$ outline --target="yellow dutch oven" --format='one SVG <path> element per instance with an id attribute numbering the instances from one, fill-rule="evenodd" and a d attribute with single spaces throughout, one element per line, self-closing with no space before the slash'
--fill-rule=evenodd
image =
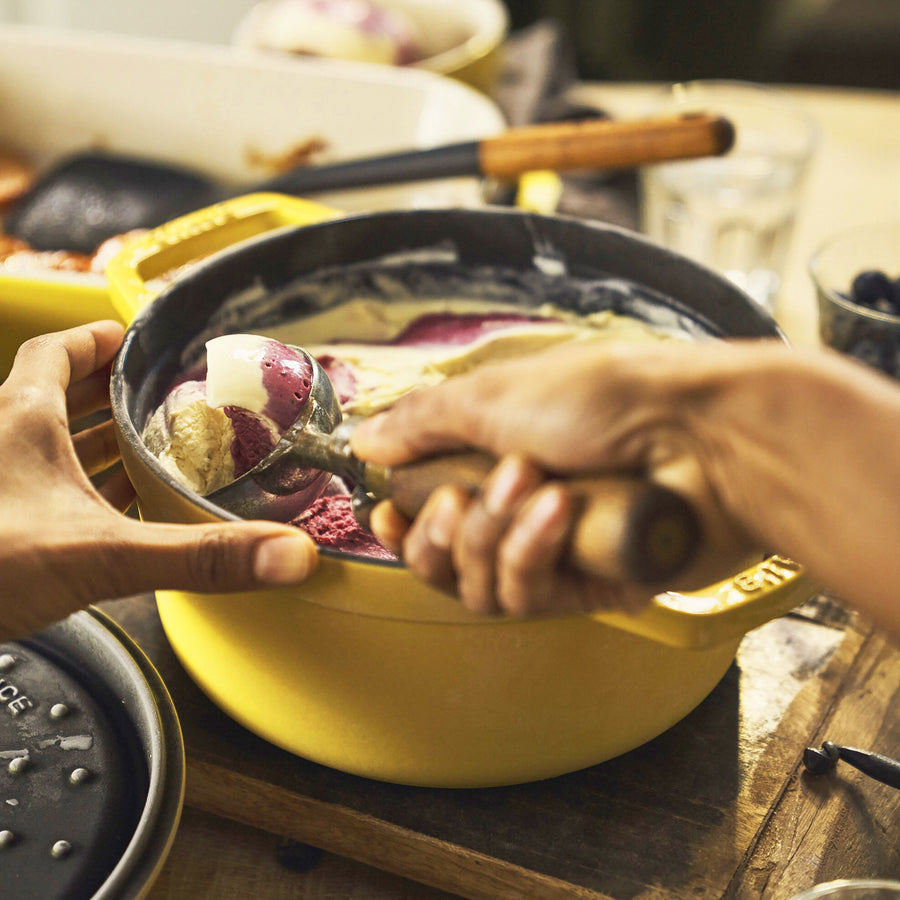
<path id="1" fill-rule="evenodd" d="M 776 556 L 696 593 L 662 593 L 640 617 L 609 613 L 530 621 L 475 617 L 451 599 L 418 583 L 402 566 L 323 549 L 320 568 L 308 582 L 296 588 L 212 596 L 170 591 L 157 592 L 159 611 L 170 642 L 189 674 L 217 705 L 257 735 L 302 757 L 370 778 L 424 786 L 495 786 L 545 778 L 602 762 L 646 742 L 680 720 L 707 696 L 728 668 L 744 633 L 804 601 L 817 592 L 799 564 Z M 315 204 L 272 195 L 253 195 L 183 218 L 155 231 L 114 260 L 107 273 L 114 301 L 126 320 L 135 316 L 113 371 L 112 400 L 125 466 L 136 487 L 142 517 L 160 521 L 205 522 L 233 517 L 173 481 L 143 445 L 139 432 L 173 381 L 214 332 L 258 330 L 367 290 L 418 296 L 436 292 L 520 297 L 523 303 L 549 300 L 587 312 L 606 307 L 700 336 L 780 337 L 775 321 L 726 280 L 623 229 L 507 210 L 404 211 L 343 217 Z"/>
<path id="2" fill-rule="evenodd" d="M 35 336 L 69 328 L 99 319 L 121 319 L 117 310 L 112 304 L 105 280 L 101 276 L 48 272 L 38 276 L 19 274 L 0 274 L 0 309 L 2 313 L 2 326 L 0 330 L 0 382 L 8 375 L 18 347 L 25 341 Z"/>

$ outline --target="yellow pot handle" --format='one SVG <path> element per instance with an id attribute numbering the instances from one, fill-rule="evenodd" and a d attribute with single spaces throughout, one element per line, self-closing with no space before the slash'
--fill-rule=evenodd
<path id="1" fill-rule="evenodd" d="M 308 200 L 274 193 L 257 193 L 241 196 L 191 213 L 167 223 L 128 243 L 110 262 L 106 269 L 112 304 L 125 323 L 130 322 L 138 311 L 148 304 L 165 285 L 167 279 L 183 267 L 243 241 L 282 228 L 319 222 L 341 215 L 338 211 Z"/>
<path id="2" fill-rule="evenodd" d="M 802 565 L 786 557 L 774 555 L 735 576 L 694 592 L 667 592 L 657 595 L 649 607 L 639 615 L 633 616 L 619 612 L 602 612 L 591 615 L 596 620 L 668 645 L 684 649 L 703 649 L 737 638 L 770 620 L 785 614 L 818 594 L 821 588 L 810 579 Z"/>

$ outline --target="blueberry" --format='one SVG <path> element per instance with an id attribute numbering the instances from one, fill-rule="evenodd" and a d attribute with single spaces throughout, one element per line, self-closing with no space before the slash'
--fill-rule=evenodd
<path id="1" fill-rule="evenodd" d="M 878 341 L 871 338 L 862 338 L 849 348 L 850 355 L 869 366 L 876 369 L 883 369 L 883 350 L 882 346 Z"/>
<path id="2" fill-rule="evenodd" d="M 853 280 L 851 290 L 854 301 L 861 305 L 874 308 L 882 300 L 890 302 L 893 296 L 893 286 L 891 280 L 882 271 L 861 271 Z"/>

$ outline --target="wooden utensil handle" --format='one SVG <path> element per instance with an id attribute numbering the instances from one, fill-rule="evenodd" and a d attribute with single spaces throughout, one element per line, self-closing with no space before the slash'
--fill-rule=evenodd
<path id="1" fill-rule="evenodd" d="M 685 570 L 696 556 L 702 537 L 699 521 L 689 503 L 677 493 L 637 477 L 622 476 L 564 480 L 580 507 L 570 540 L 567 563 L 587 574 L 646 585 L 664 585 Z M 433 489 L 442 484 L 454 483 L 476 490 L 497 460 L 480 453 L 460 453 L 419 461 L 390 469 L 387 474 L 390 498 L 399 511 L 411 519 L 419 512 Z"/>
<path id="2" fill-rule="evenodd" d="M 621 169 L 660 161 L 723 154 L 733 145 L 734 129 L 726 119 L 709 114 L 692 114 L 683 116 L 634 121 L 596 120 L 573 123 L 546 124 L 520 128 L 479 141 L 479 157 L 482 174 L 500 177 L 512 177 L 531 170 L 550 169 L 559 171 L 586 168 Z"/>
<path id="3" fill-rule="evenodd" d="M 302 196 L 323 191 L 450 177 L 483 175 L 510 178 L 538 169 L 566 170 L 588 168 L 619 169 L 667 160 L 722 154 L 733 144 L 734 132 L 730 122 L 720 117 L 704 114 L 633 121 L 596 120 L 574 123 L 541 124 L 514 129 L 490 138 L 353 160 L 332 165 L 297 168 L 256 186 L 255 191 L 280 192 Z"/>

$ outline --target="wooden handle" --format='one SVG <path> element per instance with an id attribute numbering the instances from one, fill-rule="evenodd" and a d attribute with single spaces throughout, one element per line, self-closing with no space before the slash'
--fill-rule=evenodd
<path id="1" fill-rule="evenodd" d="M 304 197 L 321 191 L 400 183 L 427 179 L 484 175 L 510 179 L 533 170 L 550 169 L 559 171 L 588 168 L 616 169 L 663 161 L 721 154 L 731 147 L 734 137 L 733 126 L 724 118 L 703 114 L 635 121 L 596 120 L 573 123 L 540 124 L 513 129 L 493 137 L 424 149 L 352 160 L 332 165 L 297 168 L 258 185 L 254 191 L 286 193 Z"/>
<path id="2" fill-rule="evenodd" d="M 620 169 L 662 161 L 723 154 L 732 147 L 734 139 L 734 128 L 725 118 L 704 114 L 691 114 L 686 116 L 637 121 L 601 120 L 525 127 L 479 141 L 479 158 L 482 174 L 500 177 L 512 177 L 528 171 L 547 169 L 560 171 L 587 168 Z"/>
<path id="3" fill-rule="evenodd" d="M 701 544 L 701 527 L 693 509 L 678 493 L 636 477 L 599 477 L 564 481 L 581 506 L 571 537 L 567 563 L 587 574 L 646 585 L 664 585 L 689 567 Z M 387 493 L 397 509 L 409 518 L 414 518 L 434 489 L 441 484 L 456 483 L 475 490 L 497 461 L 481 453 L 459 453 L 419 461 L 390 469 L 387 473 Z"/>

